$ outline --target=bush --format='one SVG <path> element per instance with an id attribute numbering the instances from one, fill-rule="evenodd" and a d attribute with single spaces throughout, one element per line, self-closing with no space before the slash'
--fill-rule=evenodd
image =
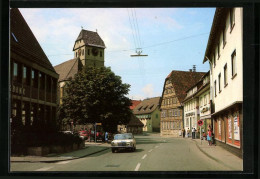
<path id="1" fill-rule="evenodd" d="M 47 147 L 55 145 L 65 146 L 69 146 L 75 144 L 79 144 L 83 141 L 82 140 L 78 135 L 69 134 L 65 134 L 61 132 L 59 132 L 53 129 L 48 128 L 45 126 L 41 127 L 43 128 L 27 127 L 21 128 L 14 130 L 12 130 L 11 137 L 11 150 L 12 154 L 26 154 L 27 148 L 30 147 L 36 147 L 47 146 Z"/>

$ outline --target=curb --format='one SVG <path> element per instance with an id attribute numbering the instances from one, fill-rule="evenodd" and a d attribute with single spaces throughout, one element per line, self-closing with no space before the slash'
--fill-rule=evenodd
<path id="1" fill-rule="evenodd" d="M 223 162 L 214 157 L 210 155 L 202 149 L 200 148 L 197 141 L 192 141 L 195 142 L 198 149 L 208 157 L 217 162 L 220 163 L 225 166 L 231 169 L 235 169 L 234 168 L 227 165 Z"/>
<path id="2" fill-rule="evenodd" d="M 19 163 L 23 163 L 21 162 L 26 163 L 24 162 L 29 163 L 54 163 L 58 162 L 65 161 L 73 160 L 82 158 L 98 153 L 109 149 L 109 147 L 108 147 L 106 148 L 105 148 L 101 150 L 88 154 L 78 157 L 74 157 L 66 159 L 57 160 L 41 161 L 11 161 L 9 162 Z"/>

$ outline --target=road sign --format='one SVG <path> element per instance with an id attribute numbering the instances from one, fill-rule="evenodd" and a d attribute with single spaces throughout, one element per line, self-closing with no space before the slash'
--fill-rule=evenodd
<path id="1" fill-rule="evenodd" d="M 96 125 L 102 125 L 102 123 L 96 123 Z"/>
<path id="2" fill-rule="evenodd" d="M 202 120 L 198 120 L 197 124 L 200 126 L 204 125 L 203 124 L 203 121 Z"/>

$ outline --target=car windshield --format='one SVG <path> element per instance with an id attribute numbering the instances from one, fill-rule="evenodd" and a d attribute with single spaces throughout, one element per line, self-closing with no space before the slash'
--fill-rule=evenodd
<path id="1" fill-rule="evenodd" d="M 116 134 L 114 137 L 115 140 L 126 139 L 133 139 L 133 135 L 131 134 Z"/>

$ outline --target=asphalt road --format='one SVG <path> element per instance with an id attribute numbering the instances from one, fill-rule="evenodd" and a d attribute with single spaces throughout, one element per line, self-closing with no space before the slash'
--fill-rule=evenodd
<path id="1" fill-rule="evenodd" d="M 111 149 L 83 158 L 55 163 L 11 163 L 11 171 L 21 171 L 40 172 L 63 171 L 226 171 L 231 169 L 211 159 L 201 152 L 191 140 L 192 139 L 174 138 L 169 138 L 161 137 L 158 135 L 151 135 L 147 136 L 135 136 L 137 143 L 137 148 L 135 152 L 127 151 L 120 151 L 112 154 Z"/>

